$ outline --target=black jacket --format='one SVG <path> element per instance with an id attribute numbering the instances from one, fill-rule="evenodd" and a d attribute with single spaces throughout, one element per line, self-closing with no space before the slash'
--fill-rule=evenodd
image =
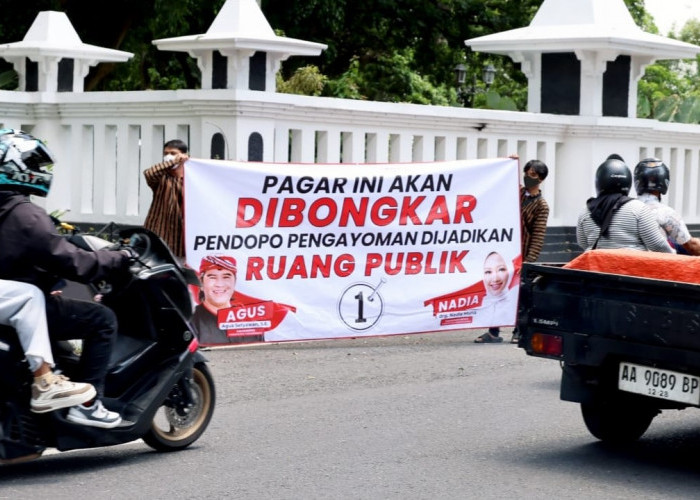
<path id="1" fill-rule="evenodd" d="M 34 284 L 46 292 L 53 290 L 62 279 L 86 283 L 97 281 L 108 277 L 115 272 L 123 273 L 128 265 L 128 257 L 121 252 L 115 251 L 105 251 L 91 252 L 80 249 L 58 233 L 52 220 L 42 208 L 32 203 L 28 196 L 16 192 L 0 191 L 0 278 L 26 282 Z"/>

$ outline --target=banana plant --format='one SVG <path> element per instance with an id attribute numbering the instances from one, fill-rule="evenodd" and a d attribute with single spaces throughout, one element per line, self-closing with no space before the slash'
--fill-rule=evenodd
<path id="1" fill-rule="evenodd" d="M 517 106 L 514 100 L 509 97 L 505 96 L 501 96 L 497 91 L 489 90 L 486 94 L 486 108 L 496 110 L 517 111 Z"/>
<path id="2" fill-rule="evenodd" d="M 683 123 L 700 123 L 700 97 L 693 95 L 681 98 L 677 95 L 672 95 L 659 100 L 654 106 L 653 111 L 653 117 L 659 121 L 663 121 Z"/>

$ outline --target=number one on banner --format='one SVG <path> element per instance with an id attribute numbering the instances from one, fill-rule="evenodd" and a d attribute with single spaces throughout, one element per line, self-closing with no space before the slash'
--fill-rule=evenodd
<path id="1" fill-rule="evenodd" d="M 358 302 L 358 315 L 356 319 L 355 318 L 355 323 L 364 323 L 367 321 L 364 317 L 364 307 L 363 292 L 361 291 L 354 297 Z M 379 283 L 373 290 L 372 294 L 367 298 L 368 302 L 374 302 L 374 297 L 377 293 L 379 289 L 386 281 L 384 278 L 381 278 Z"/>
<path id="2" fill-rule="evenodd" d="M 354 298 L 359 301 L 358 302 L 358 314 L 356 320 L 355 318 L 355 323 L 364 323 L 367 321 L 364 317 L 364 306 L 363 293 L 361 290 Z"/>

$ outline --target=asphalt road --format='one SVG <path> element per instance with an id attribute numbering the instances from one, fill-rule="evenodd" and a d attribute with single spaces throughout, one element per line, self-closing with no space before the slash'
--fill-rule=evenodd
<path id="1" fill-rule="evenodd" d="M 222 498 L 251 499 L 641 499 L 698 498 L 700 494 L 700 414 L 696 409 L 661 414 L 639 442 L 623 448 L 607 447 L 588 434 L 575 404 L 558 401 L 559 365 L 554 361 L 531 358 L 510 344 L 476 345 L 471 341 L 481 332 L 468 331 L 423 335 L 254 346 L 207 351 L 217 386 L 218 405 L 209 429 L 199 441 L 184 451 L 163 454 L 154 452 L 140 441 L 114 447 L 61 453 L 49 450 L 41 459 L 29 463 L 0 467 L 0 498 L 65 499 L 215 499 Z"/>

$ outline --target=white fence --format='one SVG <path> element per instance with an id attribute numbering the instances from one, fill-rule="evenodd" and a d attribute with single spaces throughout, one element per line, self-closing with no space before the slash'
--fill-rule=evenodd
<path id="1" fill-rule="evenodd" d="M 649 156 L 661 157 L 671 168 L 672 182 L 667 201 L 681 212 L 687 223 L 700 223 L 698 196 L 700 189 L 700 126 L 663 123 L 650 120 L 552 115 L 332 99 L 238 90 L 186 90 L 174 91 L 55 93 L 0 91 L 0 126 L 24 129 L 45 140 L 58 158 L 54 183 L 45 208 L 67 210 L 66 221 L 100 224 L 142 224 L 152 197 L 141 172 L 161 158 L 163 142 L 173 138 L 186 140 L 194 157 L 277 162 L 330 163 L 368 163 L 434 161 L 505 156 L 517 153 L 523 162 L 536 157 L 550 166 L 550 176 L 542 187 L 551 208 L 549 226 L 572 226 L 592 191 L 595 168 L 613 151 L 623 156 L 632 169 L 639 159 Z"/>

